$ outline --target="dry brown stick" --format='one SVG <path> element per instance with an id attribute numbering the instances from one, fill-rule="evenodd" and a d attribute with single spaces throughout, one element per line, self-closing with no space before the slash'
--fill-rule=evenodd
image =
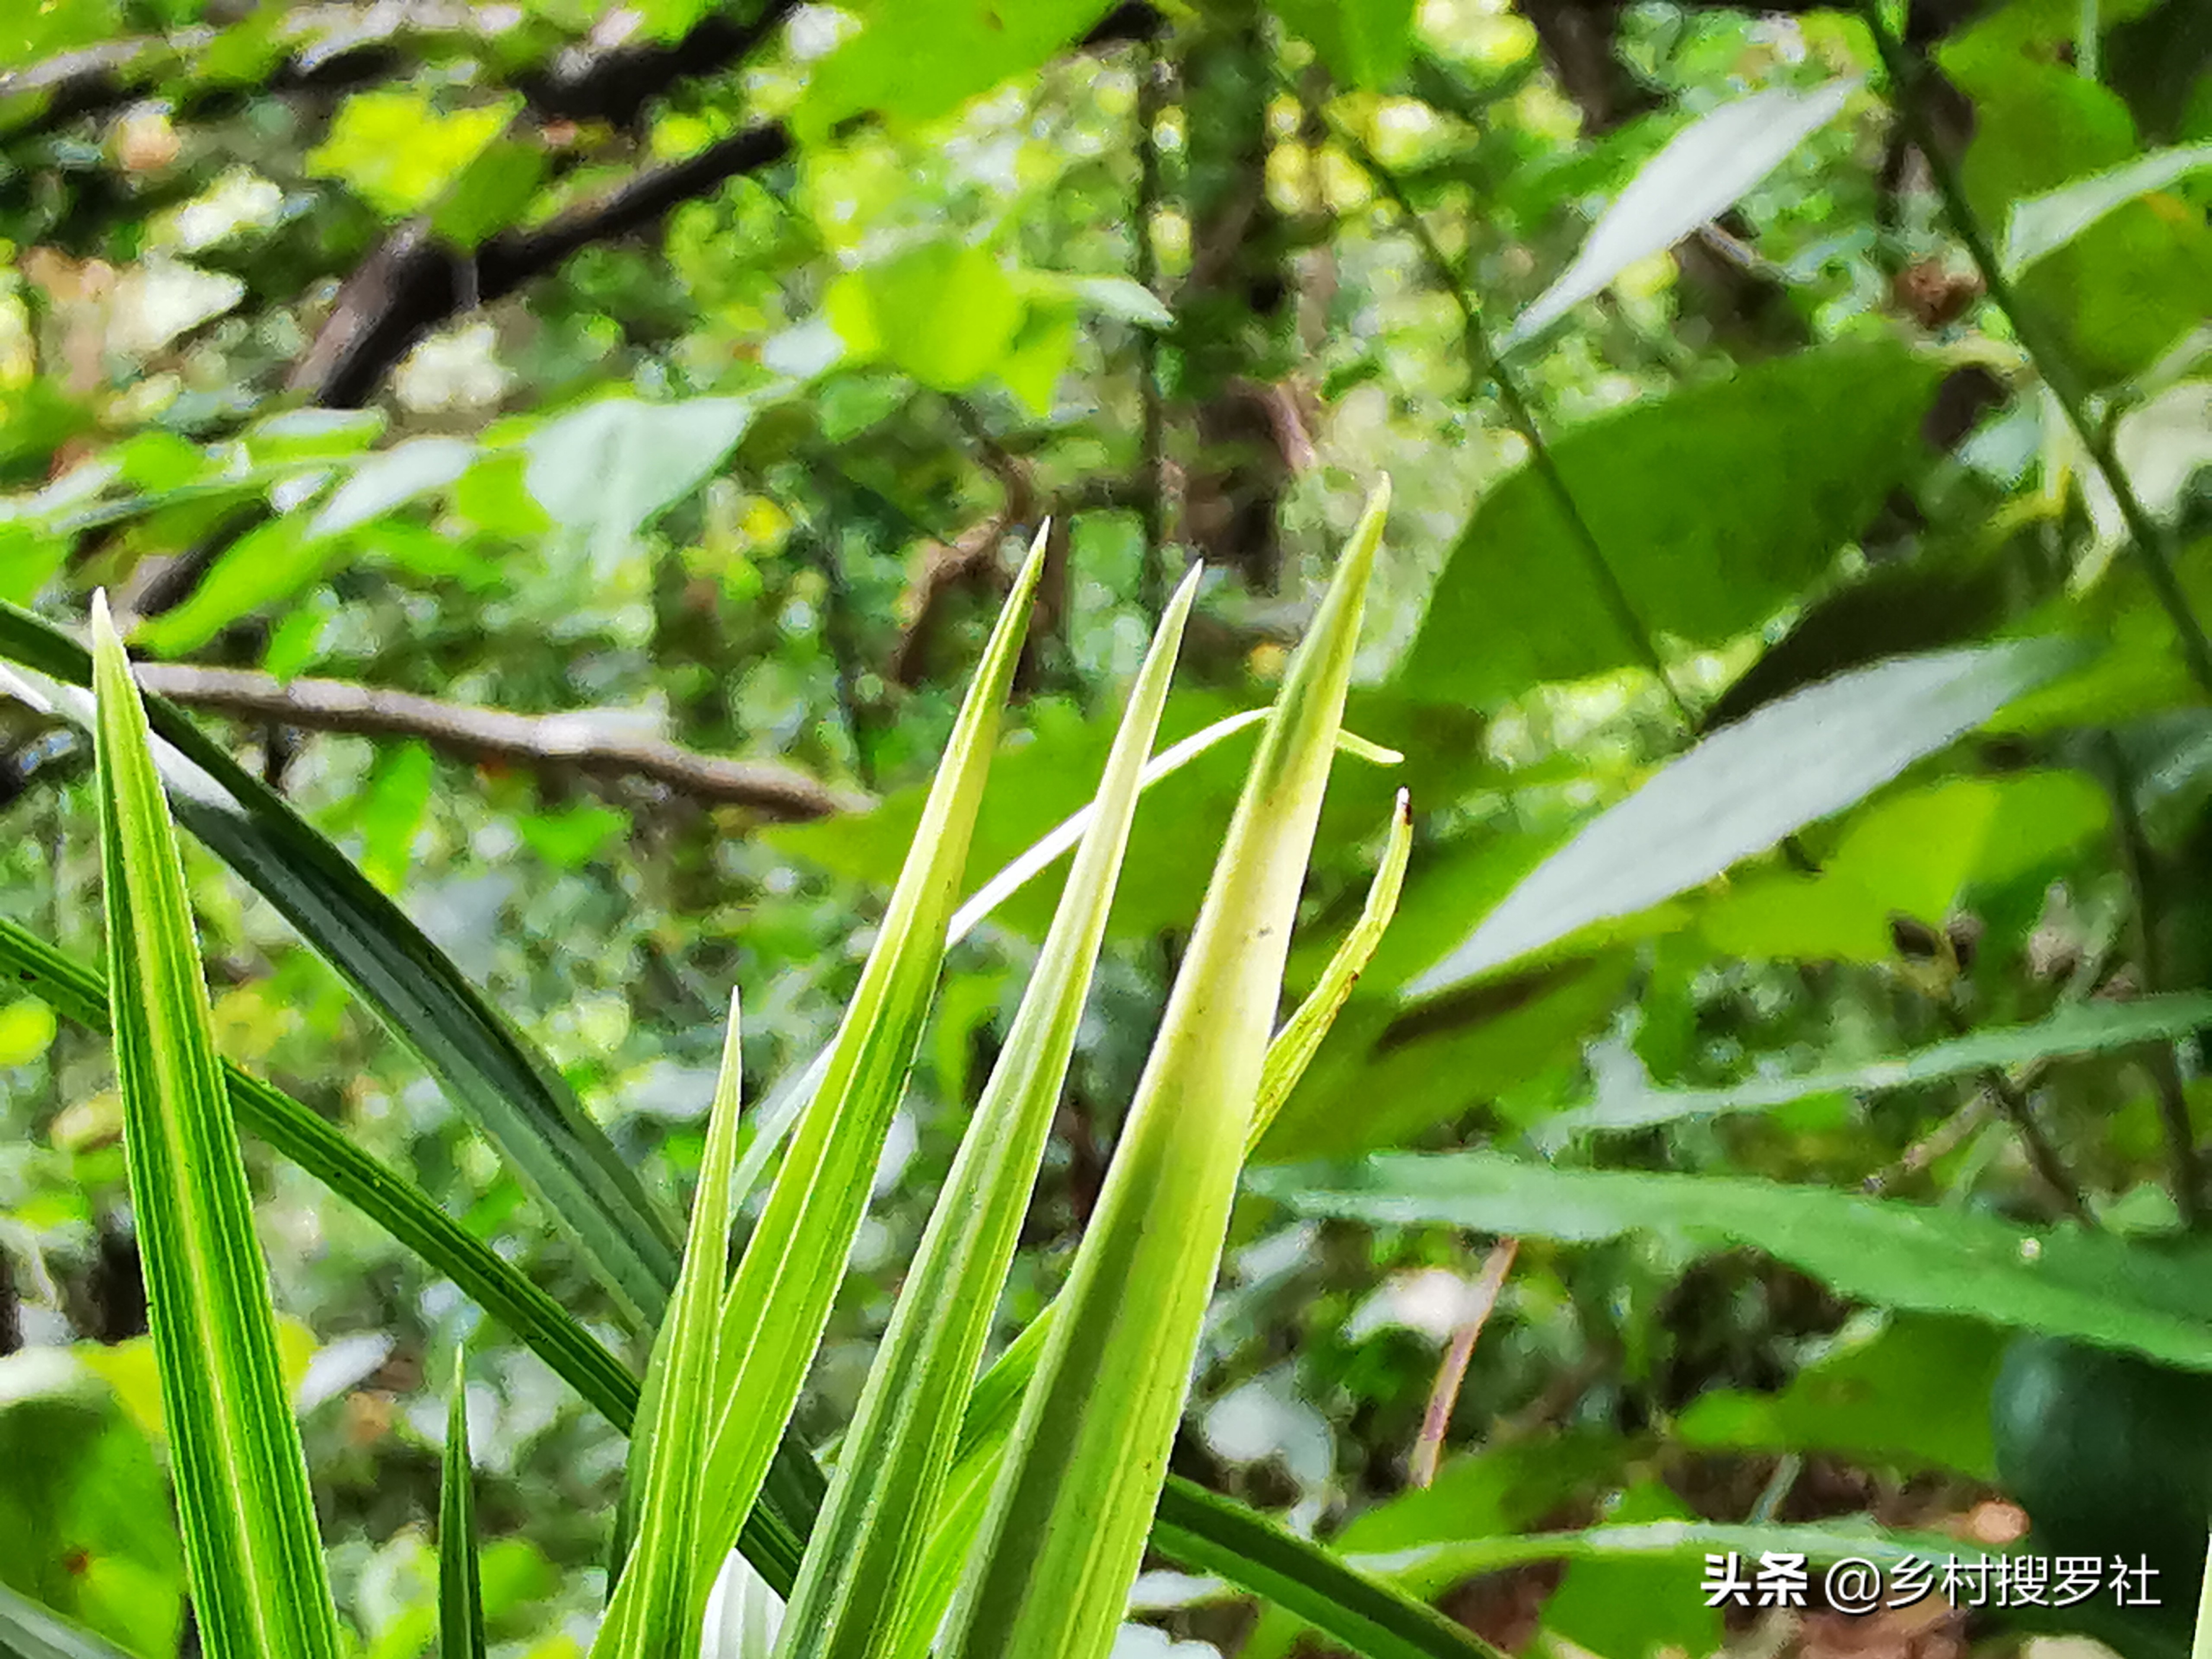
<path id="1" fill-rule="evenodd" d="M 328 679 L 281 680 L 257 672 L 173 664 L 145 664 L 137 670 L 144 688 L 182 705 L 313 730 L 415 738 L 462 759 L 498 761 L 543 772 L 568 771 L 648 780 L 696 801 L 746 806 L 780 821 L 803 821 L 869 808 L 869 797 L 829 785 L 791 767 L 705 755 L 662 740 L 609 730 L 636 718 L 624 711 L 593 710 L 532 715 L 455 703 L 410 693 Z"/>
<path id="2" fill-rule="evenodd" d="M 1408 1460 L 1408 1476 L 1411 1486 L 1425 1488 L 1432 1482 L 1440 1462 L 1443 1441 L 1478 1339 L 1493 1309 L 1517 1253 L 1517 1240 L 1506 1237 L 1495 1245 L 1487 1255 L 1473 1291 L 1470 1308 L 1453 1337 L 1434 1383 L 1419 1435 Z"/>

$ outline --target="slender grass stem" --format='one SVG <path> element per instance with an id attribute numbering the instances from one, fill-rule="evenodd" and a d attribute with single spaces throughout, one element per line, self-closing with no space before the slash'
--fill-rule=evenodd
<path id="1" fill-rule="evenodd" d="M 1593 580 L 1618 626 L 1662 688 L 1686 728 L 1695 731 L 1697 720 L 1668 671 L 1655 642 L 1561 471 L 1525 392 L 1493 347 L 1469 277 L 1461 263 L 1445 252 L 1395 174 L 1358 136 L 1332 118 L 1328 123 L 1334 136 L 1394 207 L 1440 286 L 1449 293 L 1463 319 L 1462 340 L 1470 380 L 1469 396 L 1479 396 L 1486 380 L 1495 386 L 1498 403 L 1510 426 L 1528 444 L 1530 465 L 1554 499 Z"/>
<path id="2" fill-rule="evenodd" d="M 1923 92 L 1928 70 L 1923 59 L 1890 29 L 1880 0 L 1861 0 L 1860 9 L 1891 82 L 1893 101 L 1914 145 L 1921 151 L 1952 229 L 1970 252 L 1990 301 L 2001 310 L 2116 501 L 2136 555 L 2178 634 L 2191 675 L 2209 693 L 2212 693 L 2212 647 L 2178 580 L 2167 538 L 2149 514 L 2118 458 L 2108 428 L 2090 418 L 2086 386 L 2042 319 L 2023 300 L 2004 271 L 1988 234 L 1968 202 L 1958 168 L 1935 134 Z"/>

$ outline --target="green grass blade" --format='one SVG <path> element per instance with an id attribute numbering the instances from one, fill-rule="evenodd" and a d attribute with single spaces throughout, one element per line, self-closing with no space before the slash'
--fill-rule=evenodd
<path id="1" fill-rule="evenodd" d="M 907 1579 L 884 1651 L 902 1659 L 917 1659 L 927 1652 L 947 1610 L 965 1559 L 986 1512 L 990 1491 L 1054 1315 L 1050 1305 L 1001 1353 L 974 1389 L 963 1422 L 957 1460 L 945 1480 L 921 1562 Z M 1313 988 L 1269 1045 L 1248 1141 L 1248 1152 L 1262 1138 L 1276 1111 L 1292 1091 L 1377 946 L 1395 909 L 1412 847 L 1410 799 L 1401 791 L 1380 860 L 1358 920 L 1340 944 Z"/>
<path id="2" fill-rule="evenodd" d="M 739 1010 L 733 994 L 721 1066 L 679 1280 L 646 1394 L 653 1407 L 646 1455 L 640 1461 L 636 1539 L 592 1651 L 600 1659 L 685 1659 L 697 1651 L 701 1614 L 713 1575 L 700 1571 L 693 1540 L 699 1516 L 702 1468 L 713 1425 L 713 1389 L 717 1368 L 718 1326 L 727 1272 L 741 1079 Z"/>
<path id="3" fill-rule="evenodd" d="M 254 1231 L 251 1198 L 214 1036 L 178 845 L 154 762 L 144 711 L 103 600 L 94 607 L 98 786 L 110 952 L 115 979 L 114 1047 L 124 1109 L 125 1161 L 147 1281 L 149 1315 L 195 1609 L 205 1650 L 225 1659 L 336 1659 L 337 1633 L 298 1432 L 282 1378 L 265 1264 Z"/>
<path id="4" fill-rule="evenodd" d="M 1275 1602 L 1312 1624 L 1330 1639 L 1369 1659 L 1502 1659 L 1496 1649 L 1407 1594 L 1358 1570 L 1328 1550 L 1288 1532 L 1251 1510 L 1186 1481 L 1176 1480 L 1164 1492 L 1152 1543 L 1161 1553 L 1192 1572 L 1215 1575 Z"/>
<path id="5" fill-rule="evenodd" d="M 1145 767 L 1165 703 L 1200 570 L 1194 568 L 1168 605 L 1134 685 L 1103 775 L 1097 805 L 1024 994 L 912 1264 L 866 1384 L 784 1625 L 779 1659 L 860 1659 L 882 1653 L 890 1632 L 883 1613 L 895 1605 L 927 1538 L 931 1512 L 956 1447 L 962 1416 L 1012 1257 L 1065 1080 L 1127 847 Z"/>
<path id="6" fill-rule="evenodd" d="M 947 948 L 965 939 L 996 910 L 1075 847 L 1086 832 L 1098 805 L 1095 799 L 1053 828 L 986 882 L 955 912 L 948 930 Z M 740 1207 L 757 1184 L 826 1071 L 830 1051 L 826 1046 L 805 1066 L 787 1075 L 757 1113 L 754 1133 L 741 1158 L 736 1188 Z M 1147 761 L 1141 777 L 1139 789 L 1146 791 L 1226 740 L 1267 718 L 1267 709 L 1244 710 L 1209 725 Z"/>
<path id="7" fill-rule="evenodd" d="M 1376 559 L 1388 488 L 1369 504 L 1267 723 L 1091 1222 L 1081 1243 L 954 1612 L 949 1653 L 959 1659 L 1098 1659 L 1111 1648 L 1151 1525 L 1251 1127 L 1291 929 L 1341 719 L 1368 580 Z"/>
<path id="8" fill-rule="evenodd" d="M 1394 915 L 1401 894 L 1412 848 L 1410 794 L 1402 789 L 1397 797 L 1382 856 L 1359 917 L 1331 957 L 1316 984 L 1271 1042 L 1248 1138 L 1248 1152 L 1259 1143 L 1303 1075 L 1349 998 Z"/>
<path id="9" fill-rule="evenodd" d="M 173 706 L 152 696 L 142 700 L 153 732 L 172 748 L 159 757 L 178 820 L 286 917 L 305 942 L 338 972 L 496 1146 L 519 1179 L 573 1240 L 588 1267 L 640 1330 L 657 1328 L 677 1269 L 674 1224 L 550 1066 L 501 1018 L 443 953 L 335 848 Z M 54 680 L 52 708 L 64 717 L 88 722 L 90 710 L 66 688 L 91 685 L 90 654 L 66 635 L 23 611 L 0 602 L 0 656 Z"/>
<path id="10" fill-rule="evenodd" d="M 0 1583 L 0 1655 L 8 1659 L 132 1659 L 118 1648 Z"/>
<path id="11" fill-rule="evenodd" d="M 445 1441 L 441 1463 L 438 1598 L 441 1659 L 485 1659 L 486 1645 L 476 1530 L 472 1467 L 466 1409 L 466 1358 L 465 1351 L 456 1353 L 454 1375 L 449 1395 Z"/>
<path id="12" fill-rule="evenodd" d="M 638 1384 L 621 1360 L 574 1321 L 562 1305 L 444 1212 L 410 1181 L 363 1153 L 343 1132 L 283 1091 L 227 1061 L 222 1068 L 239 1126 L 359 1209 L 495 1318 L 617 1427 L 627 1429 L 635 1408 Z M 107 986 L 94 970 L 0 917 L 0 977 L 21 985 L 77 1024 L 105 1033 L 110 1029 Z"/>
<path id="13" fill-rule="evenodd" d="M 910 851 L 819 1085 L 798 1123 L 757 1225 L 749 1237 L 726 1303 L 720 1337 L 720 1419 L 712 1440 L 705 1489 L 711 1511 L 700 1529 L 701 1576 L 710 1583 L 758 1491 L 826 1324 L 866 1204 L 873 1172 L 915 1052 L 939 971 L 950 917 L 1047 544 L 1041 532 L 1009 596 L 964 700 Z"/>

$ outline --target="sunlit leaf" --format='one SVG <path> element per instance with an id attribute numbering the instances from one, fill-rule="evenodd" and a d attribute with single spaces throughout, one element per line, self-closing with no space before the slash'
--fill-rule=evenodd
<path id="1" fill-rule="evenodd" d="M 1610 284 L 1628 265 L 1668 249 L 1729 209 L 1775 170 L 1805 139 L 1839 113 L 1861 83 L 1854 79 L 1837 81 L 1810 91 L 1774 88 L 1723 105 L 1693 121 L 1650 161 L 1599 219 L 1572 264 L 1515 322 L 1499 342 L 1505 349 L 1534 334 Z"/>
<path id="2" fill-rule="evenodd" d="M 1250 1128 L 1293 921 L 1335 742 L 1389 494 L 1385 487 L 1370 502 L 1269 719 L 1099 1200 L 1027 1394 L 953 1618 L 948 1652 L 963 1659 L 1043 1652 L 1091 1659 L 1110 1648 L 1152 1517 Z"/>
<path id="3" fill-rule="evenodd" d="M 2013 204 L 2007 222 L 2002 258 L 2008 273 L 2014 274 L 2062 247 L 2116 209 L 2142 196 L 2162 190 L 2197 172 L 2212 167 L 2212 144 L 2202 143 L 2151 151 L 2130 162 Z"/>
<path id="4" fill-rule="evenodd" d="M 646 1397 L 653 1418 L 646 1436 L 636 1538 L 592 1652 L 607 1659 L 687 1659 L 693 1651 L 711 1576 L 702 1578 L 694 1534 L 702 1510 L 704 1466 L 715 1415 L 718 1324 L 726 1277 L 741 1077 L 739 1008 L 732 995 L 719 1079 L 682 1267 Z M 713 1559 L 717 1567 L 728 1547 L 726 1540 Z"/>
<path id="5" fill-rule="evenodd" d="M 1411 57 L 1415 0 L 1280 0 L 1275 9 L 1288 27 L 1311 43 L 1332 73 L 1348 86 L 1371 90 L 1382 88 L 1403 72 Z"/>
<path id="6" fill-rule="evenodd" d="M 1097 794 L 1097 804 L 1024 995 L 922 1239 L 867 1379 L 788 1612 L 783 1659 L 880 1655 L 890 1632 L 884 1612 L 896 1605 L 926 1541 L 931 1513 L 954 1452 L 963 1409 L 988 1338 L 1070 1064 L 1143 779 L 1202 568 L 1194 567 L 1167 608 L 1131 696 Z"/>
<path id="7" fill-rule="evenodd" d="M 702 1489 L 707 1509 L 695 1533 L 702 1597 L 750 1510 L 825 1326 L 935 988 L 950 919 L 1000 719 L 1048 544 L 1041 532 L 1011 592 L 964 700 L 919 831 L 817 1085 L 802 1111 L 758 1223 L 747 1240 L 724 1306 L 714 1399 L 720 1408 Z"/>
<path id="8" fill-rule="evenodd" d="M 1433 994 L 1540 951 L 1592 924 L 1638 913 L 1718 874 L 1799 829 L 1844 809 L 2073 664 L 2076 654 L 2061 641 L 2041 641 L 1896 659 L 1833 678 L 1762 708 L 1660 769 L 1631 797 L 1601 814 L 1516 887 L 1455 949 L 1408 988 L 1413 996 Z"/>

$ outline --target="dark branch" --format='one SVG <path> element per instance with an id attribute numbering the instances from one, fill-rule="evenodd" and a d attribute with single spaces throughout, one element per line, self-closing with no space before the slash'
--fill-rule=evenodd
<path id="1" fill-rule="evenodd" d="M 345 285 L 333 313 L 295 372 L 290 385 L 327 407 L 356 407 L 368 401 L 386 374 L 422 337 L 459 312 L 470 287 L 463 258 L 414 226 L 396 233 Z M 765 125 L 722 141 L 691 158 L 642 173 L 598 204 L 562 216 L 534 231 L 502 233 L 483 244 L 474 258 L 474 300 L 481 304 L 505 297 L 586 247 L 647 229 L 683 203 L 707 194 L 729 179 L 772 165 L 790 153 L 790 137 L 781 125 Z"/>
<path id="2" fill-rule="evenodd" d="M 550 774 L 564 771 L 647 780 L 696 801 L 746 806 L 777 820 L 801 821 L 868 808 L 867 797 L 836 788 L 787 766 L 714 757 L 628 732 L 634 716 L 610 710 L 529 716 L 342 681 L 307 678 L 282 681 L 260 672 L 185 665 L 146 665 L 136 669 L 142 685 L 178 704 L 312 730 L 416 738 L 471 763 L 495 760 Z"/>

